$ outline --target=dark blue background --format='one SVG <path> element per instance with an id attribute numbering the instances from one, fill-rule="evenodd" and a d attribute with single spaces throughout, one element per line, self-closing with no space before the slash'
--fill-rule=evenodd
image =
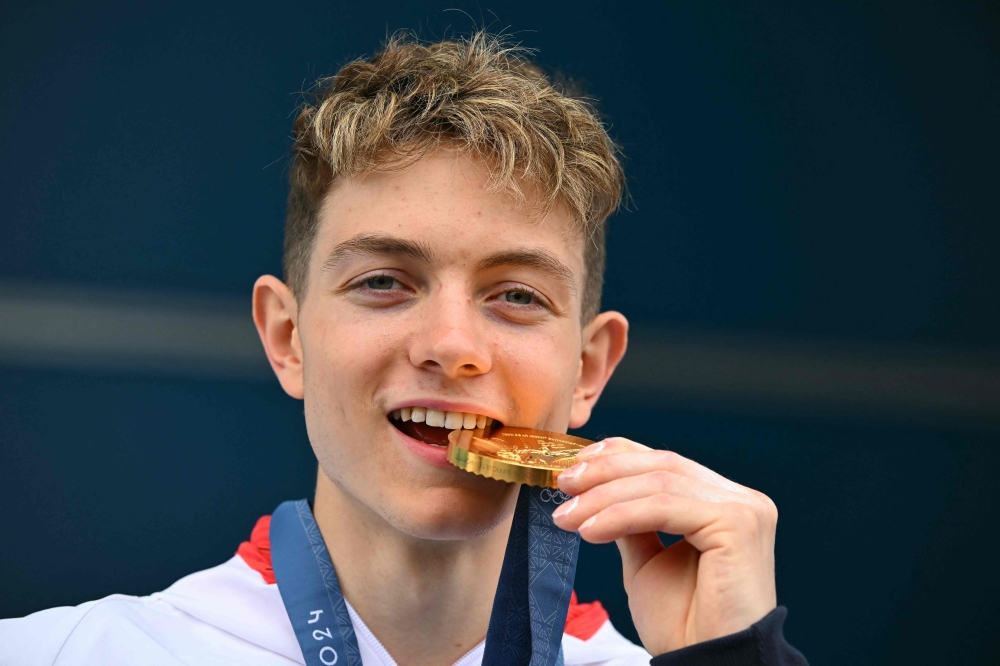
<path id="1" fill-rule="evenodd" d="M 625 153 L 634 206 L 613 220 L 605 305 L 624 311 L 639 328 L 655 325 L 733 334 L 775 334 L 877 344 L 917 343 L 958 348 L 997 348 L 1000 232 L 1000 5 L 994 2 L 885 2 L 611 3 L 477 3 L 447 2 L 147 3 L 126 2 L 4 3 L 0 20 L 0 278 L 193 291 L 246 297 L 259 273 L 280 271 L 286 149 L 297 92 L 353 57 L 371 53 L 389 30 L 412 27 L 430 39 L 486 21 L 538 49 L 540 63 L 581 80 L 596 97 Z M 777 550 L 780 601 L 791 608 L 786 634 L 815 663 L 996 663 L 1000 658 L 1000 574 L 996 569 L 1000 434 L 990 425 L 938 428 L 901 421 L 740 412 L 666 404 L 654 411 L 617 404 L 601 408 L 583 434 L 616 433 L 677 450 L 773 497 L 781 510 Z M 311 495 L 315 471 L 299 405 L 272 383 L 170 379 L 150 375 L 17 369 L 0 367 L 0 618 L 120 592 L 146 594 L 230 556 L 257 518 L 285 499 Z M 632 635 L 614 547 L 587 547 L 582 553 L 578 589 L 584 599 L 601 598 L 625 634 Z"/>

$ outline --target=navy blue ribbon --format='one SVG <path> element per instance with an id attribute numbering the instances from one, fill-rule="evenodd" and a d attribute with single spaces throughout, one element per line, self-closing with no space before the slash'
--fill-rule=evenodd
<path id="1" fill-rule="evenodd" d="M 553 510 L 568 498 L 558 490 L 521 486 L 486 638 L 483 666 L 562 666 L 561 642 L 573 584 L 579 547 L 579 535 L 556 528 L 551 517 Z M 283 502 L 272 516 L 270 530 L 272 564 L 279 591 L 302 651 L 307 666 L 361 666 L 360 650 L 334 568 L 321 534 L 306 500 Z"/>
<path id="2" fill-rule="evenodd" d="M 269 532 L 270 536 L 272 565 L 279 591 L 302 651 L 307 666 L 341 664 L 345 666 L 362 666 L 360 652 L 348 610 L 331 559 L 307 501 L 303 500 L 283 502 L 272 515 Z"/>

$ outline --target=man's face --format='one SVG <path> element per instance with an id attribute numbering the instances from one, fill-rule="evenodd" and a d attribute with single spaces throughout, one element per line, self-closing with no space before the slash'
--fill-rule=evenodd
<path id="1" fill-rule="evenodd" d="M 509 425 L 564 432 L 571 423 L 574 391 L 581 365 L 581 294 L 585 275 L 582 237 L 573 230 L 570 213 L 560 205 L 539 222 L 505 196 L 488 193 L 485 172 L 475 161 L 443 151 L 422 159 L 403 173 L 369 175 L 336 183 L 325 200 L 309 270 L 307 295 L 299 306 L 297 325 L 303 360 L 303 391 L 308 434 L 323 471 L 340 490 L 406 534 L 431 539 L 468 539 L 492 529 L 512 512 L 516 487 L 462 471 L 447 463 L 438 413 L 454 428 L 458 412 L 467 425 L 484 417 Z M 412 424 L 423 409 L 425 423 Z"/>

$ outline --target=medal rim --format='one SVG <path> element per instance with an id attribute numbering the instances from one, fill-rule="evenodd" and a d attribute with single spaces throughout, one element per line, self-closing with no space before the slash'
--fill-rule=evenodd
<path id="1" fill-rule="evenodd" d="M 471 451 L 457 444 L 457 439 L 450 436 L 447 451 L 447 461 L 460 469 L 483 477 L 513 483 L 518 483 L 541 487 L 557 488 L 557 478 L 569 466 L 557 468 L 518 463 Z M 592 443 L 592 441 L 572 435 L 532 429 L 503 427 L 491 437 L 472 437 L 491 441 L 507 432 L 530 436 L 543 436 L 549 438 L 569 439 L 579 444 L 579 450 Z"/>

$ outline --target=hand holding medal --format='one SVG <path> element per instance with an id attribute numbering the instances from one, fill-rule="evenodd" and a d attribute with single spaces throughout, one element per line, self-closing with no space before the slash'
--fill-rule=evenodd
<path id="1" fill-rule="evenodd" d="M 560 472 L 558 488 L 573 497 L 553 511 L 554 524 L 594 544 L 616 542 L 622 557 L 624 580 L 633 619 L 645 647 L 654 655 L 743 631 L 776 607 L 773 554 L 777 512 L 768 496 L 732 481 L 703 466 L 672 451 L 654 449 L 618 436 L 599 442 L 576 454 L 576 465 Z M 658 532 L 684 537 L 667 548 L 662 544 Z"/>

